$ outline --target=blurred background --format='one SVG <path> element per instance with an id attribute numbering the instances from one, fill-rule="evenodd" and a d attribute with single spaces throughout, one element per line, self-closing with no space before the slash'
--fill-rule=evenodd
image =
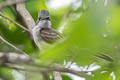
<path id="1" fill-rule="evenodd" d="M 4 37 L 6 40 L 15 45 L 30 55 L 33 56 L 38 53 L 36 60 L 40 66 L 39 62 L 43 64 L 51 64 L 55 63 L 63 65 L 66 65 L 72 63 L 71 68 L 79 70 L 96 70 L 92 73 L 88 73 L 89 77 L 79 77 L 74 75 L 68 74 L 63 74 L 63 80 L 120 80 L 120 26 L 120 1 L 118 0 L 31 0 L 27 2 L 26 3 L 26 7 L 36 22 L 38 16 L 38 12 L 42 9 L 46 9 L 50 12 L 52 27 L 57 30 L 63 35 L 63 39 L 54 44 L 47 46 L 44 48 L 44 52 L 41 52 L 35 49 L 29 37 L 23 30 L 19 28 L 13 23 L 4 19 L 4 18 L 0 17 L 0 35 Z M 25 76 L 26 73 L 22 72 L 18 72 L 14 70 L 8 69 L 1 67 L 0 70 L 0 80 L 40 80 L 40 74 L 36 73 L 37 74 L 28 72 L 26 78 Z M 5 15 L 11 19 L 16 21 L 22 24 L 18 14 L 17 14 L 15 9 L 13 5 L 10 7 L 4 8 L 2 11 Z M 0 52 L 6 52 L 4 53 L 12 52 L 16 52 L 15 50 L 7 45 L 1 41 L 0 42 Z M 96 55 L 100 53 L 105 54 L 110 56 L 112 57 L 114 61 L 112 62 L 107 61 L 103 59 L 98 58 L 94 55 Z M 6 0 L 0 0 L 0 3 L 4 1 Z"/>

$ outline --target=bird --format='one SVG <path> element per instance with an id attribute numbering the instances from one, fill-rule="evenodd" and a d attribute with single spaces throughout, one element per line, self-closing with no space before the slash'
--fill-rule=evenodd
<path id="1" fill-rule="evenodd" d="M 50 44 L 55 42 L 62 37 L 60 33 L 55 30 L 51 27 L 51 20 L 50 15 L 48 11 L 49 10 L 41 10 L 38 14 L 38 18 L 35 25 L 32 30 L 33 39 L 38 48 L 41 48 L 42 43 L 46 43 Z"/>

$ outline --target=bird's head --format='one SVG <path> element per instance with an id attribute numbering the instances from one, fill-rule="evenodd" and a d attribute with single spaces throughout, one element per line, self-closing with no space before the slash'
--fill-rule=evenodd
<path id="1" fill-rule="evenodd" d="M 46 10 L 41 10 L 38 15 L 38 21 L 37 19 L 36 25 L 42 28 L 50 28 L 51 26 L 50 16 L 48 11 Z"/>
<path id="2" fill-rule="evenodd" d="M 48 11 L 46 10 L 41 10 L 38 15 L 39 20 L 49 20 L 50 22 L 50 16 Z"/>

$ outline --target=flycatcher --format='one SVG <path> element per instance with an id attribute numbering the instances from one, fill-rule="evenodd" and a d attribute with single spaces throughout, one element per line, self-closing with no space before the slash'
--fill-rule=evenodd
<path id="1" fill-rule="evenodd" d="M 41 46 L 42 44 L 43 43 L 52 43 L 59 39 L 61 36 L 58 32 L 51 28 L 51 21 L 49 13 L 47 10 L 41 10 L 38 15 L 38 19 L 33 29 L 32 30 L 33 37 L 34 41 L 39 48 L 41 48 L 40 44 Z"/>

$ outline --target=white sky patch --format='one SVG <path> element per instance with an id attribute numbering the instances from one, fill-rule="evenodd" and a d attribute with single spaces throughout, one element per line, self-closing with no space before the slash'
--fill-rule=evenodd
<path id="1" fill-rule="evenodd" d="M 94 71 L 101 68 L 99 65 L 95 65 L 95 63 L 94 63 L 92 64 L 88 67 L 89 72 L 90 71 Z"/>
<path id="2" fill-rule="evenodd" d="M 69 67 L 67 66 L 69 65 L 71 69 L 72 69 L 80 71 L 94 71 L 101 68 L 99 65 L 95 65 L 95 63 L 92 64 L 88 66 L 89 65 L 83 66 L 78 66 L 74 61 L 73 64 L 70 60 L 69 62 L 64 61 L 65 68 Z"/>
<path id="3" fill-rule="evenodd" d="M 105 0 L 104 1 L 104 6 L 107 6 L 107 2 L 109 1 Z"/>
<path id="4" fill-rule="evenodd" d="M 116 80 L 116 77 L 114 72 L 111 72 L 110 76 L 114 79 L 112 80 Z"/>
<path id="5" fill-rule="evenodd" d="M 76 1 L 77 0 L 49 0 L 47 4 L 48 8 L 52 9 L 56 9 L 63 8 L 68 6 L 72 3 Z"/>
<path id="6" fill-rule="evenodd" d="M 71 61 L 67 62 L 64 60 L 64 67 L 66 68 L 70 67 L 73 63 Z"/>
<path id="7" fill-rule="evenodd" d="M 82 6 L 82 0 L 79 0 L 79 3 L 78 1 L 74 2 L 73 9 L 74 10 L 76 10 Z"/>
<path id="8" fill-rule="evenodd" d="M 19 72 L 15 70 L 14 71 L 13 69 L 12 74 L 14 78 L 14 80 L 25 80 L 25 73 L 21 71 Z"/>
<path id="9" fill-rule="evenodd" d="M 68 67 L 71 69 L 79 71 L 92 71 L 102 68 L 98 65 L 97 65 L 94 63 L 88 66 L 89 65 L 83 66 L 79 66 L 74 62 L 70 62 L 72 61 L 66 62 L 64 59 L 64 64 L 65 68 L 69 68 Z M 83 77 L 81 77 L 71 74 L 67 73 L 68 76 L 72 78 L 72 80 L 87 80 Z M 91 73 L 93 72 L 89 72 L 86 74 L 93 76 L 95 76 Z"/>
<path id="10" fill-rule="evenodd" d="M 76 76 L 77 75 L 73 75 L 68 73 L 67 75 L 71 78 L 73 79 L 71 80 L 87 80 L 85 78 Z"/>

